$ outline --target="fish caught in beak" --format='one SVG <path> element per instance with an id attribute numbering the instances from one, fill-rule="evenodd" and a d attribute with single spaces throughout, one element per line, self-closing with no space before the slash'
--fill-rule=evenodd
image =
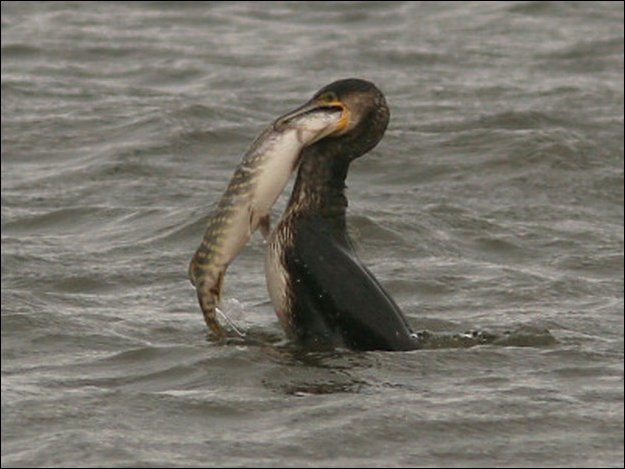
<path id="1" fill-rule="evenodd" d="M 228 266 L 246 244 L 255 230 L 260 228 L 266 239 L 271 231 L 270 220 L 271 209 L 298 163 L 304 148 L 324 138 L 342 131 L 349 121 L 349 111 L 339 100 L 314 99 L 295 110 L 279 118 L 263 132 L 254 142 L 235 171 L 217 207 L 210 216 L 204 237 L 189 265 L 189 278 L 196 289 L 198 300 L 208 327 L 216 338 L 224 338 L 226 334 L 217 319 L 223 279 Z"/>

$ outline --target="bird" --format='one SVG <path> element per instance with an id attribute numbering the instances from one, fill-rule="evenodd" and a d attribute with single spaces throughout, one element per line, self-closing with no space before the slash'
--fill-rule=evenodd
<path id="1" fill-rule="evenodd" d="M 310 349 L 334 349 L 402 351 L 420 348 L 419 340 L 398 305 L 357 255 L 346 225 L 347 200 L 345 182 L 351 162 L 368 152 L 380 142 L 389 123 L 390 111 L 383 93 L 370 81 L 357 78 L 337 80 L 323 87 L 304 105 L 278 119 L 275 124 L 280 126 L 305 114 L 321 109 L 335 109 L 341 112 L 340 123 L 333 132 L 302 150 L 296 178 L 286 209 L 268 239 L 265 260 L 265 278 L 272 305 L 288 337 L 297 344 Z"/>

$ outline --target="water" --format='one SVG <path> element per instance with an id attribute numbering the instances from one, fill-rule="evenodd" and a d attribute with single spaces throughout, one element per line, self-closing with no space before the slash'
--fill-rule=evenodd
<path id="1" fill-rule="evenodd" d="M 2 466 L 384 466 L 623 466 L 623 102 L 623 6 L 622 2 L 318 3 L 2 3 Z M 325 83 L 352 75 L 372 80 L 385 92 L 392 112 L 390 128 L 380 146 L 353 165 L 349 177 L 349 226 L 364 261 L 393 295 L 414 327 L 433 337 L 428 349 L 406 353 L 303 353 L 286 344 L 268 299 L 262 265 L 264 246 L 258 235 L 227 272 L 223 310 L 248 335 L 221 345 L 210 342 L 186 272 L 188 261 L 200 241 L 208 213 L 249 144 L 269 121 L 303 102 Z M 499 338 L 488 345 L 457 334 L 478 330 Z M 288 189 L 275 209 L 274 223 L 284 205 Z"/>

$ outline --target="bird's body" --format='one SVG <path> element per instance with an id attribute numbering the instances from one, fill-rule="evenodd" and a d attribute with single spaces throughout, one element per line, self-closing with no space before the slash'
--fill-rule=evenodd
<path id="1" fill-rule="evenodd" d="M 379 142 L 386 128 L 389 118 L 388 108 L 381 92 L 371 83 L 362 80 L 350 79 L 330 84 L 315 95 L 308 106 L 321 105 L 326 101 L 338 102 L 347 109 L 349 119 L 344 129 L 321 139 L 303 150 L 298 174 L 287 209 L 269 240 L 265 266 L 268 290 L 274 307 L 283 327 L 291 338 L 304 346 L 317 348 L 340 347 L 362 350 L 408 350 L 420 347 L 416 337 L 398 306 L 356 255 L 346 228 L 346 213 L 345 180 L 351 161 L 367 152 Z"/>

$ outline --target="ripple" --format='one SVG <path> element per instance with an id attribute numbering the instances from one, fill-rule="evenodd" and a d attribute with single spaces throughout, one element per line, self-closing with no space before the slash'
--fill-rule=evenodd
<path id="1" fill-rule="evenodd" d="M 2 466 L 216 466 L 502 466 L 529 463 L 539 466 L 622 466 L 623 354 L 623 103 L 622 4 L 615 2 L 432 3 L 344 2 L 325 4 L 310 2 L 122 3 L 2 2 Z M 212 207 L 254 136 L 276 116 L 299 105 L 327 82 L 347 76 L 367 77 L 383 88 L 393 116 L 383 142 L 350 169 L 348 224 L 364 260 L 401 306 L 426 347 L 405 353 L 310 352 L 288 342 L 268 302 L 263 271 L 264 244 L 257 237 L 231 266 L 222 307 L 248 334 L 216 343 L 209 339 L 185 272 Z"/>

